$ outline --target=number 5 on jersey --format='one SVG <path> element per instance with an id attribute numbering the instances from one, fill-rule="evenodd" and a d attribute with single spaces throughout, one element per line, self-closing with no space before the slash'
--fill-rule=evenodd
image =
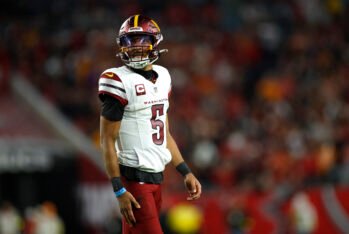
<path id="1" fill-rule="evenodd" d="M 153 142 L 157 145 L 162 145 L 164 141 L 164 122 L 156 117 L 164 115 L 164 104 L 156 104 L 151 107 L 152 114 L 151 121 L 152 128 L 158 132 L 152 134 L 152 138 Z"/>

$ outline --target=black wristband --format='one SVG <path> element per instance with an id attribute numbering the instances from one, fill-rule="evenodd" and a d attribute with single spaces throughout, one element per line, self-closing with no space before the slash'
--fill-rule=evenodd
<path id="1" fill-rule="evenodd" d="M 112 179 L 111 177 L 111 181 L 114 192 L 116 192 L 123 188 L 124 187 L 123 185 L 120 177 L 113 177 Z"/>
<path id="2" fill-rule="evenodd" d="M 184 162 L 180 163 L 180 164 L 176 166 L 176 170 L 183 176 L 184 176 L 190 173 L 191 171 L 187 164 Z"/>

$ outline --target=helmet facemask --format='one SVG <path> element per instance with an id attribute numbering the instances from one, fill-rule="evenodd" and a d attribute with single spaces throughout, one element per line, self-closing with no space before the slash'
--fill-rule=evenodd
<path id="1" fill-rule="evenodd" d="M 136 69 L 142 69 L 148 65 L 154 63 L 158 58 L 158 51 L 154 47 L 161 41 L 156 39 L 153 35 L 137 33 L 130 34 L 126 34 L 118 38 L 118 42 L 120 49 L 119 56 L 126 65 Z"/>

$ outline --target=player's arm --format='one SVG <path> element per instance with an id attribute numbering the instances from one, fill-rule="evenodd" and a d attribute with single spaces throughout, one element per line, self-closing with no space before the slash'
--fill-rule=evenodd
<path id="1" fill-rule="evenodd" d="M 167 117 L 166 121 L 166 125 L 167 147 L 171 153 L 172 157 L 171 163 L 184 178 L 184 182 L 189 194 L 188 200 L 195 200 L 199 198 L 201 194 L 201 185 L 200 183 L 191 171 L 188 166 L 185 162 L 174 139 L 171 134 L 169 128 L 169 121 Z"/>
<path id="2" fill-rule="evenodd" d="M 110 179 L 114 178 L 115 177 L 120 177 L 120 171 L 117 159 L 117 154 L 115 148 L 115 142 L 116 138 L 118 135 L 120 127 L 121 121 L 111 121 L 107 119 L 103 116 L 101 116 L 100 119 L 100 136 L 101 140 L 100 142 L 106 171 Z"/>
<path id="3" fill-rule="evenodd" d="M 121 117 L 114 117 L 121 115 L 117 114 L 117 109 L 121 109 L 116 105 L 120 105 L 114 100 L 109 98 L 109 99 L 105 100 L 103 104 L 102 111 L 100 119 L 100 128 L 101 148 L 104 162 L 107 174 L 112 183 L 115 194 L 118 199 L 120 207 L 120 211 L 125 218 L 128 224 L 133 225 L 136 221 L 132 209 L 133 204 L 136 208 L 140 208 L 140 206 L 134 197 L 126 190 L 122 184 L 120 176 L 120 170 L 117 158 L 117 153 L 115 147 L 115 142 L 117 137 L 119 133 L 121 122 Z"/>

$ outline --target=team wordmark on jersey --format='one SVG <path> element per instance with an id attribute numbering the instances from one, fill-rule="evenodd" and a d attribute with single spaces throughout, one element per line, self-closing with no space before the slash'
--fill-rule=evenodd
<path id="1" fill-rule="evenodd" d="M 146 92 L 144 84 L 137 84 L 136 86 L 135 84 L 136 94 L 138 96 L 147 94 L 146 93 Z"/>
<path id="2" fill-rule="evenodd" d="M 148 105 L 149 104 L 154 104 L 166 102 L 168 101 L 168 98 L 163 98 L 165 99 L 154 100 L 144 101 L 144 104 Z"/>

